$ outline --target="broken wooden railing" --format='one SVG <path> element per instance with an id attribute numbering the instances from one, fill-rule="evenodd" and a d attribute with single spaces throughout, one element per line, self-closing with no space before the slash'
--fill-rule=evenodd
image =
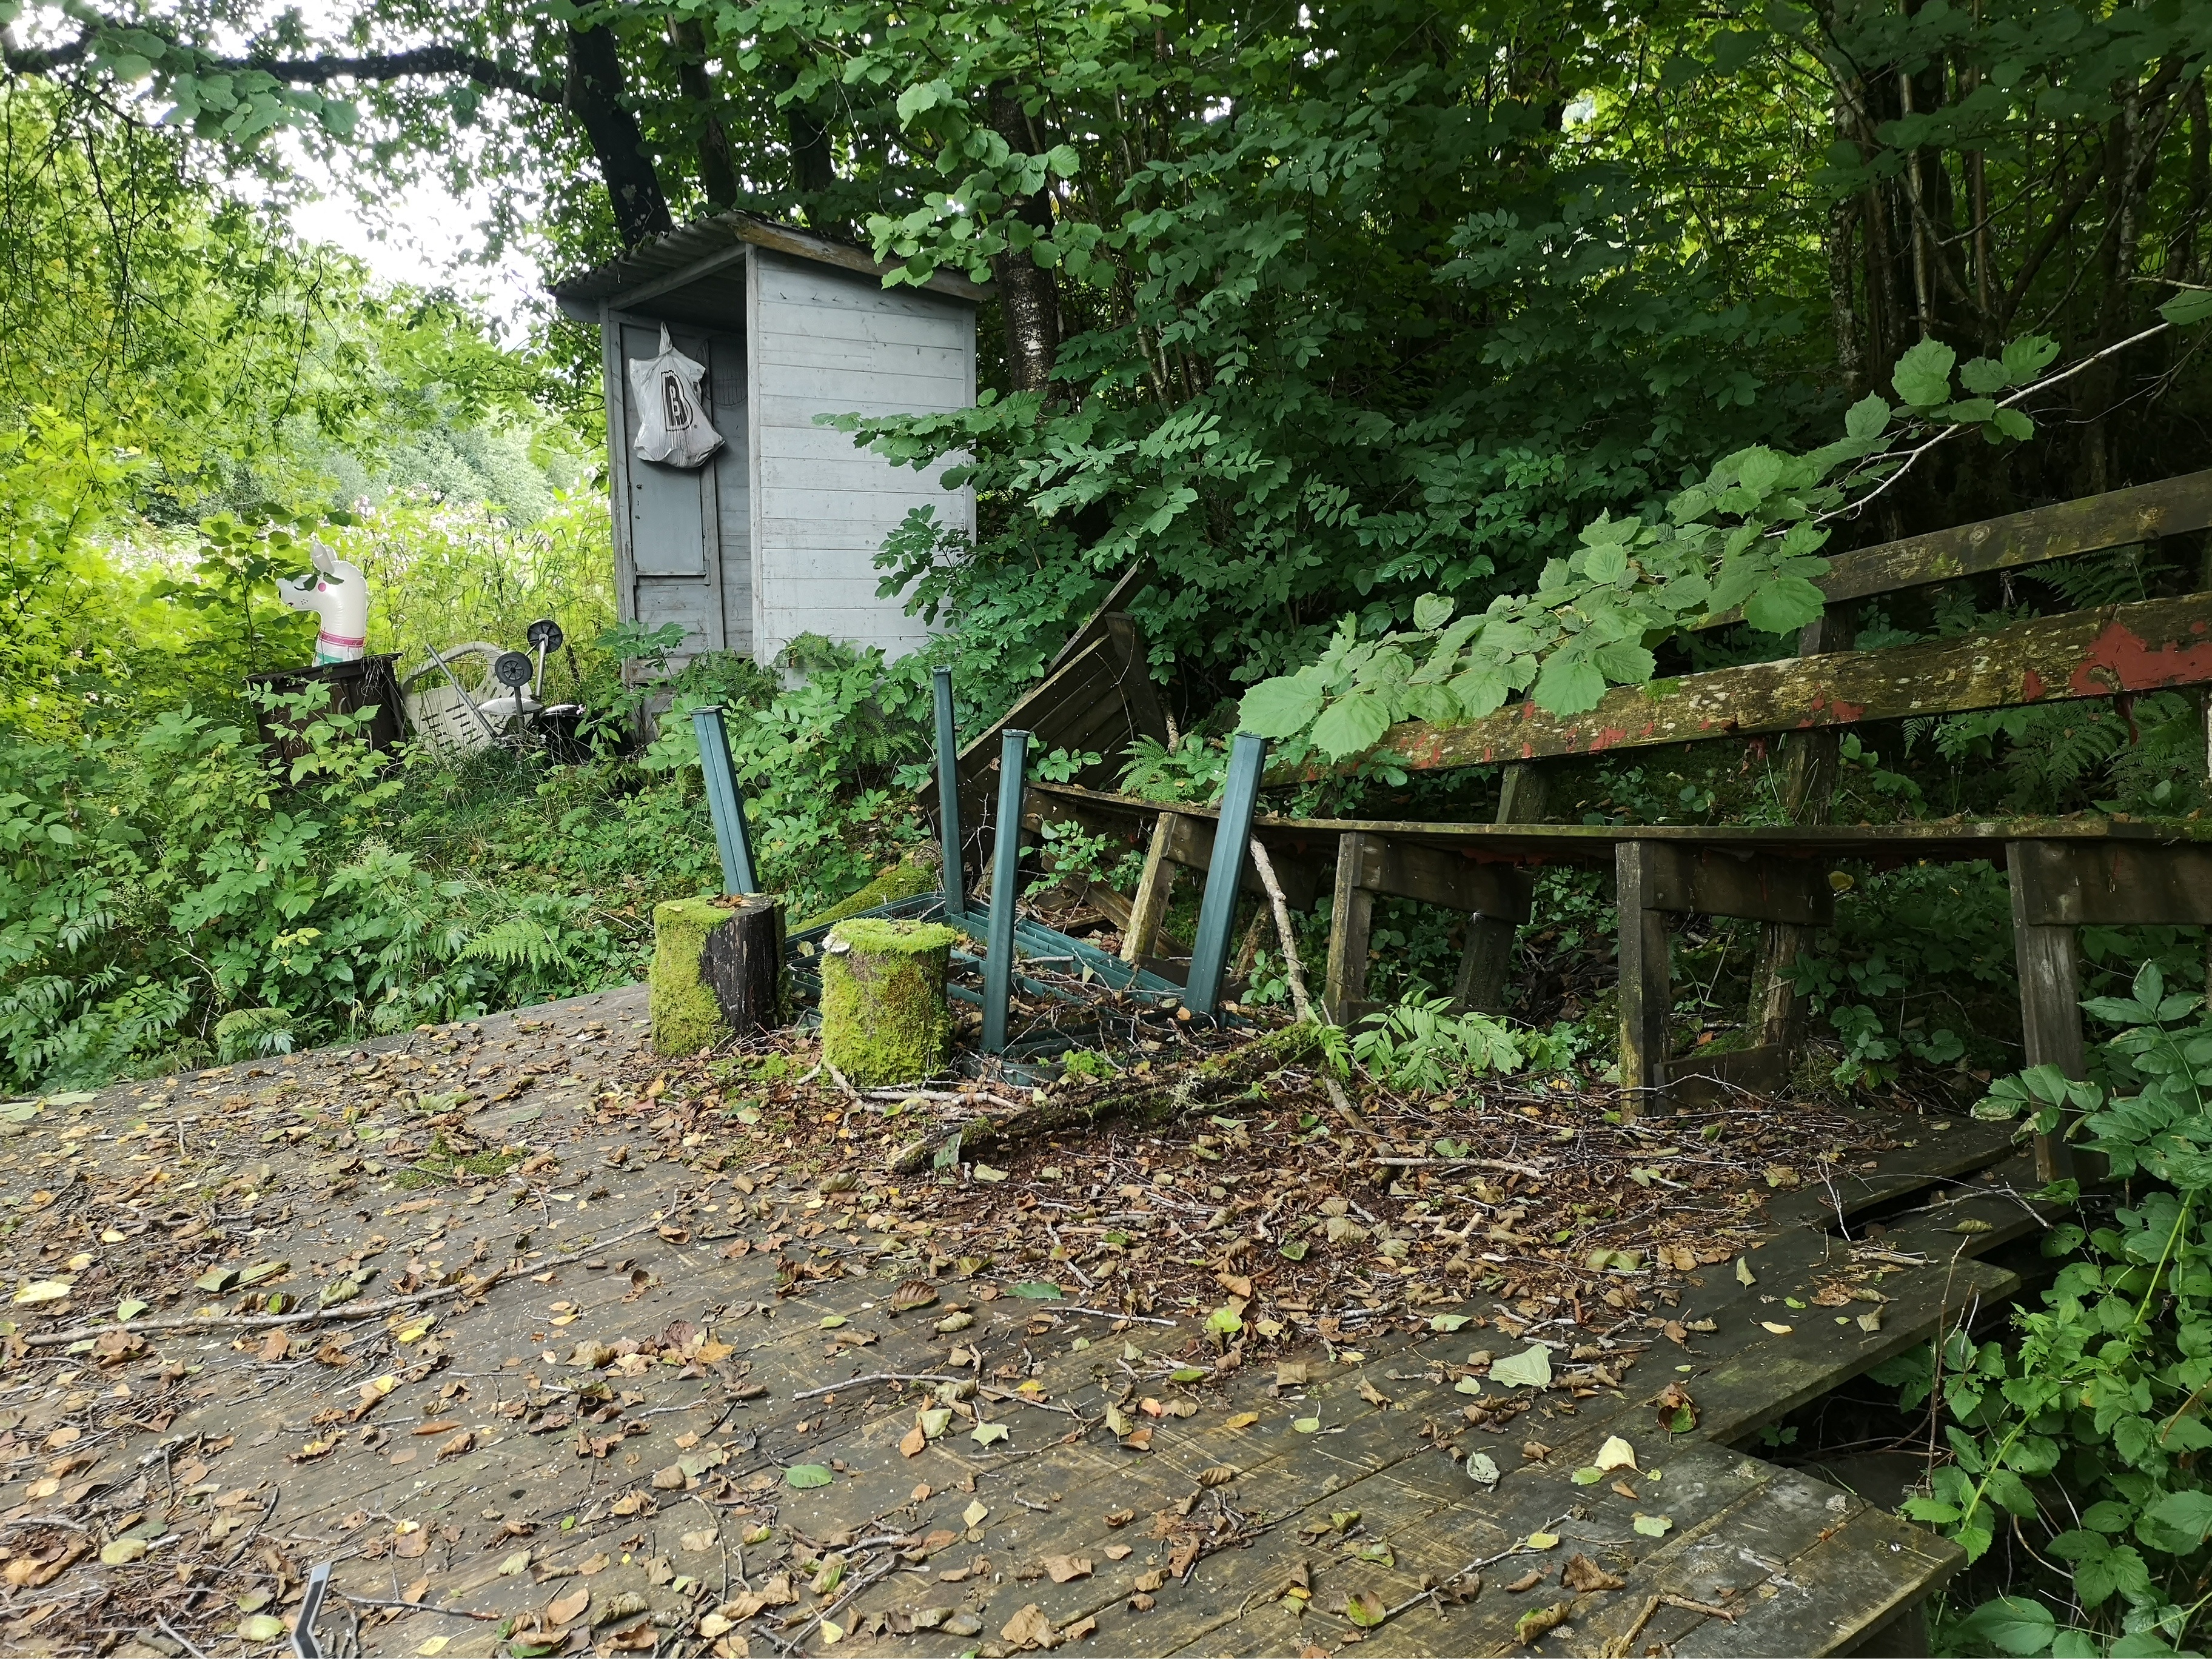
<path id="1" fill-rule="evenodd" d="M 2027 621 L 1977 634 L 1876 650 L 1850 650 L 1850 602 L 2212 528 L 2212 470 L 1837 555 L 1820 584 L 1832 609 L 1801 634 L 1798 657 L 1614 688 L 1586 714 L 1556 717 L 1528 702 L 1475 721 L 1400 724 L 1381 746 L 1415 770 L 1505 764 L 1497 819 L 1479 825 L 1256 818 L 1252 824 L 1289 889 L 1334 889 L 1326 1008 L 1333 1020 L 1364 1015 L 1372 905 L 1382 896 L 1443 906 L 1470 919 L 1454 992 L 1463 1008 L 1501 1008 L 1516 926 L 1531 917 L 1531 870 L 1552 863 L 1612 870 L 1620 901 L 1621 1052 L 1625 1111 L 1650 1111 L 1705 1082 L 1778 1088 L 1797 1046 L 1797 1004 L 1788 974 L 1809 931 L 1833 920 L 1833 865 L 1986 861 L 2003 866 L 2010 881 L 2027 1062 L 2082 1070 L 2077 927 L 2142 923 L 2212 925 L 2212 831 L 2193 821 L 2137 822 L 2093 816 L 1828 827 L 1840 731 L 1868 722 L 2094 700 L 2212 685 L 2212 594 L 2195 592 Z M 1788 737 L 1787 826 L 1590 826 L 1545 824 L 1548 761 L 1704 740 Z M 1679 1059 L 1668 1055 L 1669 918 L 1688 913 L 1743 918 L 1765 925 L 1748 1048 Z M 1136 964 L 1151 960 L 1174 865 L 1200 864 L 1212 847 L 1211 811 L 1073 786 L 1032 785 L 1027 796 L 1030 824 L 1114 825 L 1149 850 L 1136 896 L 1127 902 L 1122 957 Z M 2046 1176 L 2063 1170 L 2064 1148 L 2047 1140 L 2039 1149 Z M 1701 619 L 1700 628 L 1740 621 L 1730 612 Z"/>

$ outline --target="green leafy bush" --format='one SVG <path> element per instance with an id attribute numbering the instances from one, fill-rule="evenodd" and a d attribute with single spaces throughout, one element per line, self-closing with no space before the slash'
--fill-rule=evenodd
<path id="1" fill-rule="evenodd" d="M 1454 1013 L 1450 998 L 1413 992 L 1391 1008 L 1368 1015 L 1350 1036 L 1351 1056 L 1378 1084 L 1407 1094 L 1439 1094 L 1476 1076 L 1511 1074 L 1528 1066 L 1556 1070 L 1571 1061 L 1577 1044 L 1566 1029 L 1547 1034 L 1510 1028 L 1504 1022 L 1478 1012 Z"/>
<path id="2" fill-rule="evenodd" d="M 2033 1555 L 2014 1561 L 2033 1581 L 1979 1607 L 1952 1634 L 1954 1641 L 2014 1654 L 2170 1654 L 2203 1628 L 2204 1578 L 2212 1562 L 2212 1496 L 2199 1465 L 2212 1434 L 2212 1022 L 2198 997 L 2171 993 L 2155 964 L 2137 973 L 2130 996 L 2088 1000 L 2089 1013 L 2123 1029 L 2102 1047 L 2095 1081 L 2072 1081 L 2046 1064 L 1996 1082 L 1975 1113 L 2052 1134 L 2078 1113 L 2077 1149 L 2104 1161 L 2119 1187 L 2108 1210 L 2098 1201 L 2045 1236 L 2045 1255 L 2066 1260 L 2038 1308 L 2021 1313 L 2014 1342 L 1974 1342 L 1962 1329 L 1877 1371 L 1911 1409 L 1934 1397 L 1942 1412 L 1948 1458 L 1930 1472 L 1928 1494 L 1905 1500 L 1906 1514 L 1948 1533 L 1977 1561 L 2004 1534 L 2022 1530 Z M 2036 1572 L 2038 1558 L 2066 1566 L 2063 1572 Z"/>
<path id="3" fill-rule="evenodd" d="M 1450 596 L 1428 593 L 1413 601 L 1410 628 L 1381 633 L 1347 616 L 1316 663 L 1254 685 L 1240 706 L 1241 727 L 1285 744 L 1285 759 L 1297 761 L 1310 750 L 1331 761 L 1370 751 L 1396 721 L 1479 719 L 1522 695 L 1555 715 L 1592 710 L 1609 687 L 1648 682 L 1657 667 L 1651 649 L 1706 618 L 1734 615 L 1766 635 L 1794 631 L 1820 615 L 1826 526 L 1851 499 L 1871 495 L 1933 432 L 1978 424 L 1993 440 L 2029 436 L 2028 418 L 1989 396 L 2029 383 L 2057 355 L 2057 343 L 2036 336 L 2008 344 L 2002 356 L 1958 365 L 1952 348 L 1925 340 L 1903 356 L 1892 379 L 1904 409 L 1871 393 L 1848 411 L 1844 437 L 1801 456 L 1757 445 L 1720 460 L 1701 482 L 1670 497 L 1663 518 L 1600 516 L 1582 528 L 1575 550 L 1547 562 L 1534 592 L 1496 595 L 1481 612 L 1462 614 Z M 1953 391 L 1954 367 L 1967 395 Z"/>

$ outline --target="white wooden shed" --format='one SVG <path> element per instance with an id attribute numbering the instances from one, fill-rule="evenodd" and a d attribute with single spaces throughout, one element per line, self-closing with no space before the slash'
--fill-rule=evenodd
<path id="1" fill-rule="evenodd" d="M 922 646 L 931 632 L 898 596 L 878 596 L 875 558 L 888 534 L 917 506 L 934 506 L 939 524 L 974 533 L 973 490 L 942 488 L 941 469 L 897 468 L 814 417 L 825 413 L 875 415 L 951 411 L 975 403 L 975 308 L 988 291 L 945 273 L 922 287 L 884 288 L 884 266 L 862 248 L 734 212 L 693 223 L 551 289 L 563 312 L 601 330 L 619 615 L 651 627 L 674 621 L 685 629 L 677 663 L 705 650 L 738 651 L 768 664 L 793 639 L 808 632 L 896 656 Z M 659 355 L 664 327 L 674 349 L 704 370 L 696 395 L 723 444 L 700 465 L 647 460 L 636 452 L 643 412 L 631 369 Z"/>

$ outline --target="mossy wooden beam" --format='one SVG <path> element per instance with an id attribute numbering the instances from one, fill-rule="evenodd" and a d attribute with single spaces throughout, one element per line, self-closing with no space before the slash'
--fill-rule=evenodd
<path id="1" fill-rule="evenodd" d="M 855 893 L 799 924 L 793 932 L 802 934 L 876 908 L 930 893 L 939 886 L 940 878 L 934 852 L 926 848 L 914 851 L 908 858 L 880 870 L 871 882 Z"/>
<path id="2" fill-rule="evenodd" d="M 2064 501 L 1830 556 L 1830 570 L 1815 582 L 1830 603 L 1894 592 L 1997 570 L 2010 569 L 2212 527 L 2212 470 L 2205 470 L 2081 499 Z M 1698 628 L 1719 627 L 1740 620 L 1741 611 L 1730 610 L 1699 620 Z"/>
<path id="3" fill-rule="evenodd" d="M 822 1027 L 824 1062 L 858 1088 L 915 1082 L 942 1072 L 949 1059 L 952 1028 L 946 991 L 950 951 L 958 931 L 942 924 L 854 918 L 838 924 L 826 938 L 823 957 Z"/>
<path id="4" fill-rule="evenodd" d="M 958 1156 L 1089 1128 L 1113 1118 L 1130 1118 L 1144 1124 L 1160 1124 L 1200 1108 L 1215 1106 L 1288 1067 L 1315 1064 L 1322 1054 L 1321 1028 L 1303 1022 L 1265 1035 L 1193 1065 L 1148 1076 L 1133 1076 L 1087 1090 L 1060 1089 L 1048 1094 L 1045 1103 L 1000 1116 L 981 1116 L 930 1132 L 894 1153 L 889 1163 L 893 1172 L 912 1172 L 928 1167 L 945 1148 L 957 1144 Z"/>
<path id="5" fill-rule="evenodd" d="M 1380 746 L 1416 769 L 1431 770 L 1650 747 L 1702 739 L 1849 726 L 1864 722 L 2112 696 L 2212 682 L 2212 594 L 2196 594 L 2033 620 L 1984 633 L 1876 651 L 1838 652 L 1722 670 L 1609 691 L 1594 710 L 1571 716 L 1552 715 L 1529 701 L 1480 719 L 1448 724 L 1403 722 L 1386 734 Z"/>

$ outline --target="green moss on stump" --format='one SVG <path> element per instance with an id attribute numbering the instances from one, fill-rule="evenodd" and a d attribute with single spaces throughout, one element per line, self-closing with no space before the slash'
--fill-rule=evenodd
<path id="1" fill-rule="evenodd" d="M 707 936 L 731 917 L 731 909 L 711 897 L 662 901 L 653 908 L 655 951 L 648 978 L 652 1042 L 656 1052 L 666 1055 L 692 1054 L 723 1041 L 730 1035 L 718 1002 L 702 973 L 701 960 Z"/>
<path id="2" fill-rule="evenodd" d="M 823 957 L 822 1027 L 824 1059 L 858 1088 L 910 1082 L 940 1072 L 949 1058 L 952 1028 L 945 991 L 951 948 L 958 933 L 945 924 L 858 918 L 838 924 L 828 936 Z"/>
<path id="3" fill-rule="evenodd" d="M 910 858 L 884 868 L 860 890 L 794 926 L 795 934 L 854 916 L 860 912 L 931 892 L 940 887 L 936 859 L 925 849 Z"/>

